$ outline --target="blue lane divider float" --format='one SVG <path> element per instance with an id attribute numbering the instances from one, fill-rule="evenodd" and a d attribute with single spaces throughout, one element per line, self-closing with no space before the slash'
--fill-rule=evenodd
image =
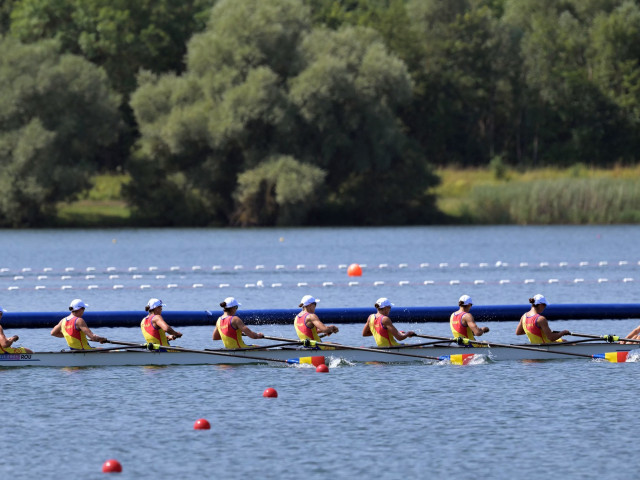
<path id="1" fill-rule="evenodd" d="M 543 315 L 550 320 L 599 320 L 640 318 L 640 304 L 558 304 L 548 306 Z M 4 328 L 51 328 L 62 318 L 68 315 L 68 312 L 9 312 L 3 315 L 2 324 Z M 422 307 L 396 307 L 392 308 L 391 317 L 395 322 L 448 322 L 450 315 L 457 308 L 452 306 Z M 86 312 L 84 317 L 91 328 L 108 327 L 138 327 L 146 312 L 140 311 L 105 311 L 101 312 Z M 477 322 L 502 321 L 518 321 L 522 314 L 529 310 L 530 304 L 510 305 L 474 306 L 471 312 Z M 291 324 L 299 309 L 266 309 L 262 310 L 243 310 L 239 313 L 244 322 L 250 325 L 273 324 Z M 168 323 L 174 326 L 190 326 L 213 325 L 222 311 L 164 311 L 163 316 Z M 376 309 L 369 308 L 347 308 L 317 309 L 316 313 L 323 322 L 343 324 L 354 323 L 364 323 L 366 319 Z"/>

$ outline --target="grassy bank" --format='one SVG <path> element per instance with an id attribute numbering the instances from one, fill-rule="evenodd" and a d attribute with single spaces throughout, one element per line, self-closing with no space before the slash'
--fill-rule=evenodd
<path id="1" fill-rule="evenodd" d="M 443 183 L 434 191 L 438 196 L 438 207 L 452 219 L 452 223 L 473 224 L 591 224 L 640 223 L 640 167 L 604 169 L 591 169 L 580 165 L 565 169 L 546 168 L 521 172 L 504 168 L 470 169 L 461 170 L 452 168 L 438 170 Z"/>
<path id="2" fill-rule="evenodd" d="M 447 168 L 436 171 L 443 182 L 433 191 L 438 197 L 438 206 L 450 219 L 451 223 L 464 224 L 589 224 L 640 223 L 640 167 L 619 167 L 611 169 L 591 169 L 580 165 L 565 169 L 554 169 L 550 168 L 522 171 L 510 169 L 495 164 L 491 167 L 483 169 L 467 169 Z M 122 186 L 131 181 L 127 175 L 99 175 L 94 178 L 94 187 L 75 202 L 60 204 L 56 225 L 66 227 L 118 227 L 133 226 L 130 210 L 121 197 Z"/>

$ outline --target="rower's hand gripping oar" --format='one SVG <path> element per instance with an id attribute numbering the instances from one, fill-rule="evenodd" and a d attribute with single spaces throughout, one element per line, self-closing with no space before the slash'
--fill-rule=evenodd
<path id="1" fill-rule="evenodd" d="M 521 345 L 501 344 L 501 343 L 478 341 L 460 337 L 451 339 L 451 340 L 462 346 L 477 345 L 483 345 L 489 347 L 500 347 L 533 351 L 545 353 L 550 353 L 562 355 L 596 359 L 604 359 L 614 363 L 622 363 L 626 361 L 628 356 L 628 351 L 607 352 L 593 355 L 549 349 L 539 348 Z M 423 338 L 444 339 L 447 337 L 442 337 L 417 334 L 415 335 Z"/>
<path id="2" fill-rule="evenodd" d="M 237 353 L 213 351 L 209 350 L 201 350 L 172 346 L 167 346 L 151 343 L 141 344 L 146 346 L 147 350 L 154 351 L 167 350 L 167 353 L 171 353 L 172 350 L 182 352 L 194 353 L 208 355 L 213 355 L 249 359 L 264 362 L 274 362 L 292 364 L 311 364 L 315 366 L 326 363 L 325 357 L 321 356 L 303 357 L 287 359 L 285 360 L 259 357 L 240 354 L 242 350 Z M 130 342 L 125 342 L 109 340 L 104 343 L 110 343 L 116 345 L 123 345 L 133 347 L 138 347 L 142 345 Z"/>

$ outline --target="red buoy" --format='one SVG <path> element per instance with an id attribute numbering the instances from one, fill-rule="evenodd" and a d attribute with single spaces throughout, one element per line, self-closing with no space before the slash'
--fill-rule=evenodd
<path id="1" fill-rule="evenodd" d="M 347 272 L 348 276 L 360 276 L 362 275 L 362 271 L 361 266 L 355 263 L 353 264 L 352 264 L 348 267 Z"/>
<path id="2" fill-rule="evenodd" d="M 325 364 L 320 364 L 322 365 L 318 365 L 316 369 L 316 372 L 319 372 L 324 373 L 329 372 L 329 369 L 327 365 Z"/>
<path id="3" fill-rule="evenodd" d="M 121 465 L 117 460 L 113 459 L 109 459 L 103 463 L 102 470 L 103 473 L 118 473 L 122 472 L 122 467 Z"/>
<path id="4" fill-rule="evenodd" d="M 207 430 L 211 428 L 210 424 L 207 419 L 201 418 L 196 421 L 193 428 L 197 430 Z"/>
<path id="5" fill-rule="evenodd" d="M 277 398 L 279 396 L 278 395 L 277 391 L 273 388 L 267 388 L 263 393 L 263 397 L 273 398 Z"/>

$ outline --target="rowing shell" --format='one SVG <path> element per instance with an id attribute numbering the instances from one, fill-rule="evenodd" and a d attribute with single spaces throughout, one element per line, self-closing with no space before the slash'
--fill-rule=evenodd
<path id="1" fill-rule="evenodd" d="M 0 367 L 46 366 L 55 367 L 129 366 L 195 365 L 214 364 L 252 364 L 267 363 L 271 360 L 286 360 L 317 355 L 342 359 L 351 362 L 369 362 L 392 363 L 423 361 L 417 356 L 436 357 L 471 353 L 485 355 L 494 361 L 573 359 L 578 357 L 560 354 L 564 352 L 591 355 L 612 352 L 632 352 L 640 349 L 640 344 L 628 345 L 595 342 L 570 345 L 555 344 L 535 347 L 541 351 L 524 350 L 504 347 L 476 348 L 453 346 L 432 346 L 412 348 L 397 348 L 393 349 L 372 348 L 366 351 L 337 348 L 332 350 L 319 350 L 303 348 L 281 348 L 266 350 L 252 350 L 245 353 L 237 350 L 208 350 L 204 353 L 119 350 L 102 352 L 95 350 L 87 353 L 75 351 L 51 352 L 38 352 L 31 354 L 0 354 Z M 233 356 L 217 356 L 214 352 L 226 353 L 233 352 Z M 389 352 L 408 354 L 416 357 L 394 355 Z M 243 358 L 244 354 L 254 358 Z M 433 361 L 425 357 L 425 361 Z"/>

